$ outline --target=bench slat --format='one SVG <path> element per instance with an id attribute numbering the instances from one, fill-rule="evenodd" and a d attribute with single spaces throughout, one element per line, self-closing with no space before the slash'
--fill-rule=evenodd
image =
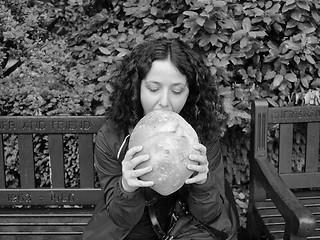
<path id="1" fill-rule="evenodd" d="M 318 123 L 309 123 L 307 129 L 307 136 L 306 155 L 306 172 L 318 172 L 318 168 L 319 160 L 318 156 L 319 152 L 319 140 L 320 128 L 320 124 Z M 320 182 L 318 182 L 319 184 L 320 186 Z"/>
<path id="2" fill-rule="evenodd" d="M 62 239 L 66 239 L 65 236 L 72 235 L 77 235 L 81 236 L 83 232 L 81 231 L 74 232 L 68 231 L 53 231 L 51 232 L 46 230 L 38 231 L 31 230 L 29 231 L 21 231 L 15 230 L 17 231 L 9 230 L 11 231 L 1 233 L 0 231 L 0 236 L 2 235 L 6 236 L 8 235 L 19 236 L 17 235 L 23 236 L 27 235 L 32 236 L 45 236 L 47 235 L 52 236 L 61 235 L 65 237 Z M 8 238 L 5 238 L 5 240 L 8 240 Z M 35 238 L 30 238 L 33 239 Z M 15 237 L 14 239 L 16 239 Z M 24 237 L 23 239 L 25 239 Z M 54 239 L 56 239 L 55 237 Z M 69 237 L 68 238 L 69 240 Z"/>
<path id="3" fill-rule="evenodd" d="M 316 172 L 318 173 L 297 173 L 285 174 L 281 174 L 282 179 L 283 179 L 290 189 L 291 188 L 314 188 L 319 187 L 320 183 L 320 172 Z"/>
<path id="4" fill-rule="evenodd" d="M 51 176 L 52 186 L 55 188 L 63 188 L 65 187 L 64 178 L 64 165 L 63 159 L 64 161 L 63 154 L 63 139 L 62 134 L 50 134 L 48 138 L 49 148 L 50 161 L 51 169 Z"/>
<path id="5" fill-rule="evenodd" d="M 49 240 L 66 240 L 66 238 L 64 235 L 56 236 L 58 235 L 51 235 L 53 236 L 48 235 L 44 237 L 44 236 L 25 235 L 15 235 L 11 234 L 13 235 L 9 235 L 1 236 L 0 234 L 0 240 L 44 240 L 42 239 Z M 69 235 L 67 238 L 69 240 L 81 240 L 81 236 L 80 235 L 76 235 L 72 236 Z"/>
<path id="6" fill-rule="evenodd" d="M 87 218 L 91 216 L 94 209 L 94 205 L 89 205 L 85 206 L 71 207 L 66 207 L 58 206 L 45 208 L 36 206 L 31 206 L 19 208 L 12 207 L 6 208 L 0 208 L 0 222 L 7 222 L 7 219 L 11 217 L 16 219 L 16 221 L 24 221 L 23 218 L 26 219 L 31 216 L 38 220 L 35 222 L 43 222 L 41 218 L 50 216 L 55 221 L 60 221 L 69 217 L 76 219 Z"/>
<path id="7" fill-rule="evenodd" d="M 79 134 L 78 138 L 79 146 L 79 151 L 80 183 L 80 187 L 83 188 L 87 188 L 94 187 L 94 175 L 93 154 L 93 136 L 88 134 Z"/>
<path id="8" fill-rule="evenodd" d="M 19 152 L 19 162 L 20 182 L 21 188 L 34 188 L 35 186 L 34 166 L 33 151 L 33 141 L 32 134 L 19 134 L 18 136 Z"/>
<path id="9" fill-rule="evenodd" d="M 0 189 L 5 188 L 5 184 L 6 180 L 5 175 L 5 164 L 4 153 L 3 136 L 4 135 L 0 134 Z"/>
<path id="10" fill-rule="evenodd" d="M 81 235 L 83 231 L 84 226 L 82 225 L 35 225 L 33 226 L 22 225 L 18 226 L 6 226 L 2 228 L 3 232 L 0 232 L 0 235 L 53 235 L 65 235 L 63 236 L 72 235 Z"/>
<path id="11" fill-rule="evenodd" d="M 281 161 L 279 161 L 279 173 L 291 173 L 292 161 L 292 146 L 293 128 L 293 124 L 280 124 L 280 134 L 279 153 L 279 159 L 281 159 Z"/>

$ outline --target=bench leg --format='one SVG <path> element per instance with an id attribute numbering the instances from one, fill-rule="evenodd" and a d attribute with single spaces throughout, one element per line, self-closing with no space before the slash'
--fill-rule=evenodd
<path id="1" fill-rule="evenodd" d="M 291 230 L 290 232 L 287 228 L 287 226 L 285 227 L 284 240 L 307 240 L 307 237 L 300 237 L 290 234 Z"/>
<path id="2" fill-rule="evenodd" d="M 259 222 L 259 220 L 257 219 L 255 210 L 253 206 L 249 202 L 249 205 L 247 215 L 247 229 L 248 239 L 253 240 L 257 240 L 261 239 L 261 233 L 262 235 L 261 228 Z"/>

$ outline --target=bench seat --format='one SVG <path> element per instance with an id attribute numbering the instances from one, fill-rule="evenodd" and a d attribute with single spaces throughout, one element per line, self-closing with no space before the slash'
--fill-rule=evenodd
<path id="1" fill-rule="evenodd" d="M 30 207 L 29 208 L 23 207 L 19 208 L 17 207 L 9 209 L 7 208 L 0 208 L 0 239 L 9 240 L 15 240 L 22 239 L 20 240 L 55 239 L 55 240 L 64 239 L 76 240 L 81 239 L 81 235 L 91 216 L 94 208 L 90 206 L 76 208 L 72 207 L 54 207 L 50 208 Z"/>
<path id="2" fill-rule="evenodd" d="M 256 204 L 257 212 L 261 217 L 263 224 L 269 230 L 265 230 L 265 232 L 270 232 L 270 235 L 264 235 L 269 239 L 273 239 L 277 240 L 284 239 L 284 235 L 285 223 L 284 219 L 274 204 L 271 199 L 267 199 L 263 202 L 257 202 Z M 315 231 L 313 235 L 306 239 L 320 239 L 320 191 L 305 191 L 303 192 L 299 192 L 295 193 L 299 202 L 307 208 L 311 212 L 312 212 L 316 219 L 316 226 Z"/>

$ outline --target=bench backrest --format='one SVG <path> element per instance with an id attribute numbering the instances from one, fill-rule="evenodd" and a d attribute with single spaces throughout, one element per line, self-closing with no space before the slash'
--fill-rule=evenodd
<path id="1" fill-rule="evenodd" d="M 95 187 L 95 177 L 93 152 L 94 148 L 94 136 L 105 121 L 105 117 L 101 116 L 40 116 L 34 117 L 18 116 L 0 116 L 0 205 L 95 205 L 100 194 L 100 188 Z M 34 147 L 35 136 L 47 138 L 47 148 L 43 153 L 49 155 L 50 177 L 51 187 L 43 188 L 35 185 L 35 168 Z M 77 146 L 78 163 L 80 183 L 78 187 L 65 187 L 65 160 L 64 153 L 65 145 L 71 143 L 62 139 L 69 134 L 74 135 L 77 140 Z M 18 166 L 19 178 L 20 183 L 18 188 L 8 188 L 6 181 L 6 174 L 8 162 L 7 154 L 9 154 L 7 148 L 8 135 L 17 135 L 18 154 L 19 162 Z"/>
<path id="2" fill-rule="evenodd" d="M 319 141 L 320 131 L 320 106 L 313 106 L 273 107 L 268 107 L 268 102 L 265 100 L 255 100 L 252 109 L 254 116 L 252 125 L 254 133 L 253 153 L 255 157 L 262 156 L 268 156 L 271 161 L 273 156 L 278 156 L 278 172 L 282 178 L 290 188 L 309 188 L 320 187 Z M 275 131 L 271 144 L 268 138 L 269 131 Z M 278 151 L 274 152 L 274 145 L 278 145 Z M 297 169 L 297 164 L 302 166 Z M 306 133 L 301 135 L 301 131 Z M 267 151 L 269 146 L 271 151 Z"/>

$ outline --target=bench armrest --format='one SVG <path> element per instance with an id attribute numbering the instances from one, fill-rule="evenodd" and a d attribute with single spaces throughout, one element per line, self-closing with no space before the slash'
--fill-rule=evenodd
<path id="1" fill-rule="evenodd" d="M 286 225 L 286 229 L 298 236 L 310 236 L 314 231 L 316 227 L 316 219 L 308 209 L 300 203 L 296 197 L 292 192 L 287 186 L 279 175 L 274 167 L 269 160 L 265 157 L 258 157 L 254 159 L 257 169 L 254 173 L 263 186 L 270 196 L 271 199 L 277 208 L 284 218 Z"/>

